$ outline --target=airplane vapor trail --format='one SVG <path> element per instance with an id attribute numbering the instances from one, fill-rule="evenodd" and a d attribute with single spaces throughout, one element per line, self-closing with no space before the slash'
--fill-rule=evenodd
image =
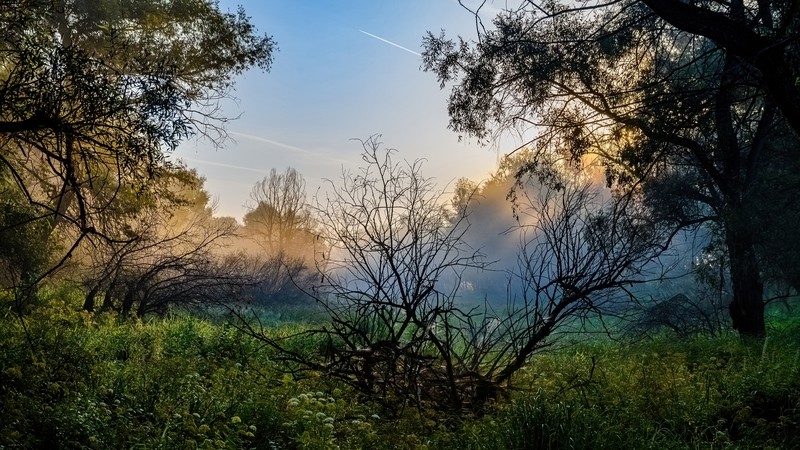
<path id="1" fill-rule="evenodd" d="M 314 152 L 298 147 L 276 141 L 259 136 L 253 135 L 237 132 L 230 132 L 229 134 L 252 140 L 263 142 L 277 146 L 285 149 L 290 150 L 301 153 L 310 154 L 314 154 Z"/>
<path id="2" fill-rule="evenodd" d="M 255 141 L 262 142 L 299 153 L 304 154 L 339 163 L 349 163 L 349 161 L 342 159 L 325 155 L 318 152 L 308 150 L 288 144 L 276 141 L 260 136 L 236 132 L 231 132 L 228 134 Z"/>
<path id="3" fill-rule="evenodd" d="M 370 33 L 363 30 L 357 30 L 366 35 L 396 47 L 413 54 L 417 56 L 421 56 L 421 54 L 415 51 L 395 43 L 375 35 Z"/>
<path id="4" fill-rule="evenodd" d="M 188 157 L 182 157 L 183 160 L 190 161 L 201 164 L 214 166 L 233 169 L 246 171 L 258 173 L 263 174 L 267 174 L 268 172 L 263 170 L 255 169 L 251 167 L 247 167 L 217 162 L 211 161 Z"/>

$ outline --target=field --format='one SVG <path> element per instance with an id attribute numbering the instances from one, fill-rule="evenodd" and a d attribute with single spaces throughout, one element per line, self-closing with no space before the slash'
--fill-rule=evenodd
<path id="1" fill-rule="evenodd" d="M 184 315 L 141 321 L 78 312 L 73 302 L 60 301 L 41 307 L 23 321 L 9 314 L 0 323 L 0 449 L 22 448 L 255 449 L 309 448 L 492 449 L 565 448 L 800 448 L 800 320 L 787 314 L 771 315 L 768 339 L 749 343 L 732 334 L 679 340 L 666 333 L 651 339 L 598 338 L 566 345 L 539 355 L 515 379 L 510 395 L 477 415 L 410 407 L 393 414 L 316 372 L 294 376 L 270 358 L 270 351 L 221 317 L 205 318 Z M 289 333 L 304 326 L 283 317 L 270 325 L 269 333 Z"/>

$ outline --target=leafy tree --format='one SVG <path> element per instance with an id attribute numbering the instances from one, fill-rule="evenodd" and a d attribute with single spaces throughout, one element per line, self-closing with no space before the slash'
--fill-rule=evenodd
<path id="1" fill-rule="evenodd" d="M 223 13 L 214 0 L 135 1 L 131 2 L 66 0 L 46 1 L 11 0 L 0 4 L 0 25 L 5 30 L 0 41 L 0 161 L 16 184 L 19 192 L 38 211 L 35 219 L 51 232 L 61 225 L 71 228 L 75 238 L 64 256 L 62 263 L 87 235 L 102 236 L 115 242 L 131 237 L 112 233 L 114 227 L 105 227 L 108 214 L 119 214 L 117 196 L 147 197 L 153 188 L 152 180 L 163 169 L 170 170 L 165 155 L 187 136 L 198 133 L 214 137 L 226 118 L 217 116 L 216 101 L 229 93 L 235 76 L 253 66 L 269 69 L 275 48 L 272 38 L 258 35 L 241 8 L 237 13 Z"/>
<path id="2" fill-rule="evenodd" d="M 32 283 L 46 267 L 50 261 L 56 245 L 47 235 L 47 231 L 37 219 L 41 213 L 35 207 L 30 205 L 19 193 L 13 181 L 6 178 L 7 171 L 0 169 L 0 292 L 7 292 L 12 300 L 17 312 L 22 312 L 29 298 L 34 292 L 29 289 Z"/>
<path id="3" fill-rule="evenodd" d="M 762 86 L 796 133 L 800 133 L 800 88 L 797 82 L 800 67 L 798 57 L 799 45 L 796 38 L 800 28 L 800 8 L 795 0 L 759 0 L 755 3 L 735 0 L 725 5 L 712 1 L 685 3 L 679 0 L 641 0 L 659 17 L 677 29 L 690 34 L 708 38 L 745 68 L 758 73 L 757 83 Z"/>
<path id="4" fill-rule="evenodd" d="M 770 1 L 747 3 L 737 0 L 722 5 L 712 1 L 689 4 L 670 0 L 633 0 L 572 6 L 554 1 L 522 2 L 495 17 L 491 30 L 478 26 L 478 42 L 456 41 L 430 34 L 425 38 L 424 67 L 437 74 L 442 87 L 454 82 L 449 103 L 452 130 L 485 139 L 511 127 L 538 135 L 529 143 L 534 151 L 528 170 L 546 178 L 565 164 L 581 165 L 594 160 L 604 164 L 608 182 L 652 208 L 653 219 L 671 224 L 677 229 L 709 224 L 723 237 L 734 296 L 729 308 L 733 325 L 742 335 L 764 335 L 763 283 L 757 249 L 758 232 L 754 222 L 755 186 L 765 180 L 765 164 L 778 150 L 774 135 L 788 125 L 797 130 L 793 108 L 786 100 L 797 94 L 797 87 L 785 83 L 796 74 L 797 44 L 793 38 L 797 25 L 796 2 Z M 774 60 L 775 74 L 768 74 L 766 61 Z M 797 152 L 796 136 L 791 146 L 779 150 Z M 759 47 L 759 57 L 742 49 Z M 698 26 L 697 17 L 707 18 L 707 23 Z M 740 30 L 734 37 L 722 31 Z"/>

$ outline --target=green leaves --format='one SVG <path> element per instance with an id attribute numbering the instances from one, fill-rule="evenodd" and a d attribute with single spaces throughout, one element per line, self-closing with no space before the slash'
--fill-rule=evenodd
<path id="1" fill-rule="evenodd" d="M 130 240 L 129 233 L 115 231 L 113 221 L 139 209 L 138 196 L 150 200 L 161 192 L 156 178 L 170 169 L 163 154 L 173 150 L 187 137 L 199 133 L 219 141 L 225 137 L 225 117 L 219 115 L 216 102 L 229 94 L 235 77 L 251 67 L 270 68 L 275 47 L 273 38 L 258 33 L 242 9 L 234 13 L 221 11 L 217 2 L 210 0 L 62 0 L 43 2 L 13 0 L 0 6 L 0 26 L 9 31 L 0 37 L 0 135 L 5 143 L 0 151 L 0 163 L 17 175 L 15 181 L 26 200 L 41 210 L 39 219 L 48 221 L 49 235 L 64 224 L 77 243 L 89 233 L 112 242 Z"/>

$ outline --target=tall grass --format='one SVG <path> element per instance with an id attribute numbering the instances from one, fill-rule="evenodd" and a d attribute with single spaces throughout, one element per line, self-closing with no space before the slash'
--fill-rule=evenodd
<path id="1" fill-rule="evenodd" d="M 408 408 L 397 417 L 387 418 L 377 406 L 317 372 L 293 377 L 256 342 L 225 322 L 180 315 L 149 321 L 125 320 L 76 312 L 74 302 L 52 302 L 25 319 L 25 327 L 11 316 L 0 320 L 0 448 L 442 448 L 493 449 L 583 448 L 800 448 L 800 321 L 788 315 L 772 319 L 768 340 L 748 343 L 732 335 L 677 340 L 665 334 L 646 341 L 622 342 L 599 338 L 540 354 L 514 379 L 511 398 L 498 401 L 478 417 Z M 301 326 L 276 322 L 271 331 L 286 335 Z"/>

